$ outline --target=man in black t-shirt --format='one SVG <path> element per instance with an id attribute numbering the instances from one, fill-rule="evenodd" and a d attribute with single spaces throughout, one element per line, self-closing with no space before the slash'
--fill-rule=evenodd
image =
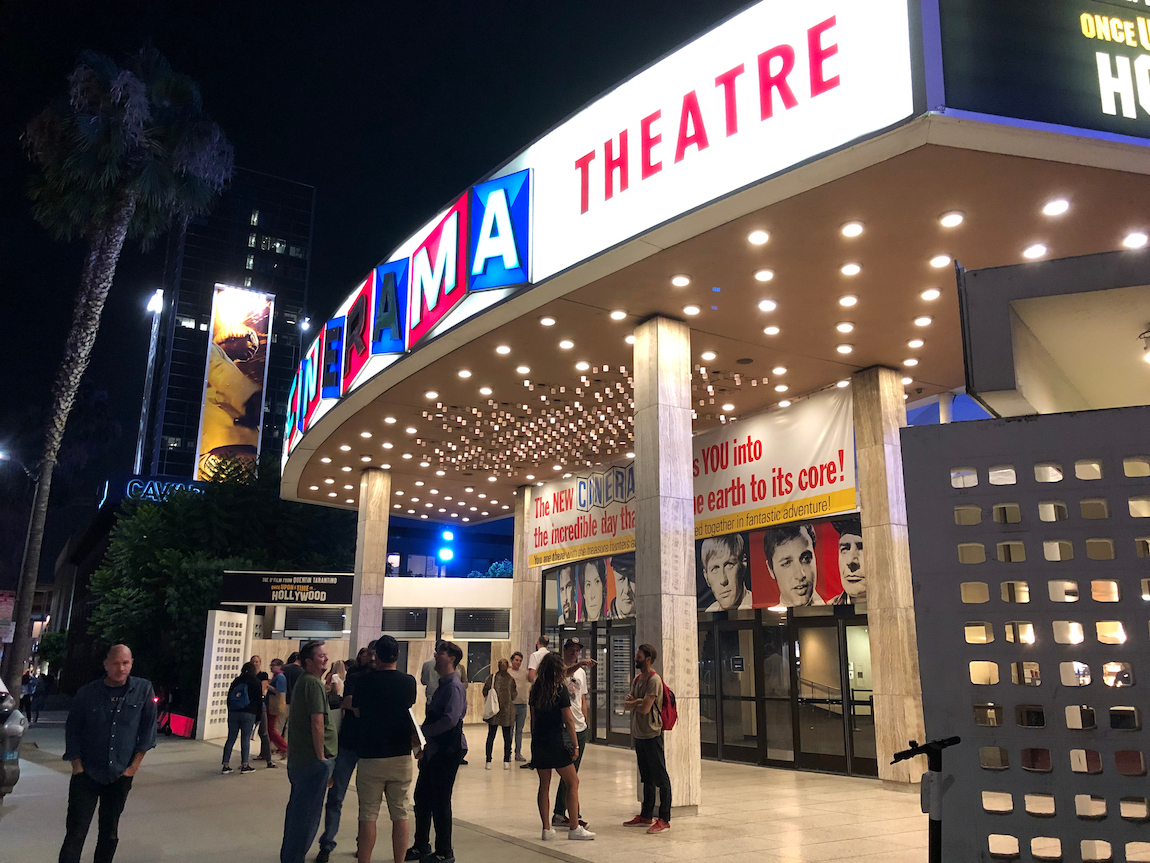
<path id="1" fill-rule="evenodd" d="M 369 863 L 376 839 L 376 823 L 381 803 L 385 798 L 392 823 L 392 850 L 396 863 L 405 860 L 409 829 L 408 796 L 413 777 L 413 724 L 410 711 L 416 700 L 417 686 L 415 678 L 395 669 L 400 647 L 395 639 L 385 634 L 376 643 L 374 669 L 358 678 L 350 704 L 358 716 L 357 743 L 359 756 L 357 782 L 359 802 L 359 826 L 358 839 L 361 863 Z"/>
<path id="2" fill-rule="evenodd" d="M 355 660 L 348 668 L 344 685 L 341 720 L 338 738 L 338 751 L 332 777 L 332 783 L 328 788 L 325 806 L 325 826 L 319 840 L 320 851 L 316 859 L 317 863 L 326 863 L 337 845 L 336 836 L 339 830 L 344 799 L 353 773 L 358 763 L 358 717 L 349 707 L 350 699 L 360 678 L 369 671 L 374 658 L 374 643 L 360 650 Z"/>

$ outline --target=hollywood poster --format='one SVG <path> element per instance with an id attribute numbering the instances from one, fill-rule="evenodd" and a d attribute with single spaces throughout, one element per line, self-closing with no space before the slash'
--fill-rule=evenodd
<path id="1" fill-rule="evenodd" d="M 263 410 L 267 373 L 267 357 L 274 307 L 274 295 L 217 284 L 214 292 L 197 449 L 195 479 L 205 481 L 213 479 L 222 464 L 231 461 L 241 463 L 254 472 L 257 466 L 261 443 Z"/>

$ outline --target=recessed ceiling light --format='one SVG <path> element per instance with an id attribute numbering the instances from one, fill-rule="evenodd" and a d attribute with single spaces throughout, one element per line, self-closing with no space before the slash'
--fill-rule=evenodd
<path id="1" fill-rule="evenodd" d="M 511 353 L 511 347 L 507 345 L 501 345 L 496 347 L 496 351 L 498 354 L 505 355 Z"/>
<path id="2" fill-rule="evenodd" d="M 543 481 L 537 481 L 536 484 L 538 486 L 542 486 L 544 485 Z"/>
<path id="3" fill-rule="evenodd" d="M 952 262 L 950 256 L 943 254 L 934 256 L 930 260 L 930 265 L 935 268 L 941 268 L 946 266 Z"/>
<path id="4" fill-rule="evenodd" d="M 488 396 L 492 395 L 493 391 L 491 387 L 481 387 L 479 391 L 481 395 Z"/>
<path id="5" fill-rule="evenodd" d="M 1053 199 L 1045 204 L 1042 211 L 1046 216 L 1056 216 L 1065 213 L 1069 207 L 1068 201 L 1064 199 Z"/>
<path id="6" fill-rule="evenodd" d="M 923 327 L 930 325 L 932 322 L 932 318 L 929 316 L 919 316 L 914 319 L 914 323 L 916 326 Z"/>
<path id="7" fill-rule="evenodd" d="M 372 437 L 372 433 L 369 431 L 364 431 L 360 433 L 361 438 L 363 438 L 368 439 Z"/>
<path id="8" fill-rule="evenodd" d="M 780 328 L 777 326 L 772 325 L 764 328 L 764 333 L 771 336 L 779 334 Z"/>
<path id="9" fill-rule="evenodd" d="M 634 452 L 629 452 L 625 453 L 625 458 L 629 459 L 633 459 L 636 457 L 635 456 Z"/>
<path id="10" fill-rule="evenodd" d="M 904 376 L 901 381 L 904 386 L 909 385 L 913 382 L 913 378 L 908 376 Z"/>
<path id="11" fill-rule="evenodd" d="M 772 369 L 772 373 L 776 375 L 783 375 L 787 373 L 787 367 L 777 366 Z"/>
<path id="12" fill-rule="evenodd" d="M 555 325 L 556 319 L 552 317 L 548 316 L 544 316 L 540 318 L 540 324 L 544 326 L 549 327 Z"/>
<path id="13" fill-rule="evenodd" d="M 389 449 L 393 448 L 393 444 L 389 442 L 384 442 L 381 446 L 385 449 Z"/>
<path id="14" fill-rule="evenodd" d="M 432 400 L 437 399 L 439 395 L 437 391 L 432 390 L 425 392 L 425 398 Z"/>
<path id="15" fill-rule="evenodd" d="M 845 295 L 840 297 L 838 301 L 841 306 L 848 307 L 854 307 L 858 302 L 858 298 L 853 295 Z"/>
<path id="16" fill-rule="evenodd" d="M 789 387 L 784 384 L 779 384 L 774 387 L 775 391 L 780 393 L 788 391 Z"/>
<path id="17" fill-rule="evenodd" d="M 836 330 L 841 333 L 848 333 L 853 331 L 855 327 L 853 323 L 849 322 L 840 322 L 836 324 Z"/>
<path id="18" fill-rule="evenodd" d="M 470 493 L 474 492 L 474 488 L 472 487 L 465 487 L 465 491 L 466 493 Z"/>
<path id="19" fill-rule="evenodd" d="M 570 340 L 563 340 L 558 343 L 558 347 L 562 349 L 567 350 L 574 348 L 574 342 Z"/>
<path id="20" fill-rule="evenodd" d="M 931 301 L 938 299 L 941 294 L 939 290 L 934 288 L 930 288 L 922 292 L 921 296 L 922 300 Z"/>
<path id="21" fill-rule="evenodd" d="M 525 478 L 528 480 L 534 480 L 535 476 L 531 474 L 527 474 Z"/>
<path id="22" fill-rule="evenodd" d="M 341 466 L 341 471 L 345 472 L 349 472 L 353 469 L 349 466 L 343 466 L 342 468 Z"/>
<path id="23" fill-rule="evenodd" d="M 1035 259 L 1044 256 L 1047 252 L 1047 246 L 1041 243 L 1035 243 L 1025 248 L 1022 253 L 1025 258 L 1030 259 Z"/>
<path id="24" fill-rule="evenodd" d="M 557 464 L 552 466 L 553 471 L 558 471 L 562 470 L 562 466 Z"/>
<path id="25" fill-rule="evenodd" d="M 922 348 L 924 345 L 924 341 L 920 339 L 913 339 L 908 342 L 908 347 L 915 349 Z"/>
<path id="26" fill-rule="evenodd" d="M 841 227 L 841 232 L 844 236 L 853 238 L 859 236 L 863 231 L 863 223 L 857 221 L 853 221 L 843 224 Z"/>
<path id="27" fill-rule="evenodd" d="M 689 316 L 694 316 L 699 314 L 701 310 L 698 306 L 694 305 L 688 305 L 683 307 L 683 313 Z"/>
<path id="28" fill-rule="evenodd" d="M 778 403 L 778 407 L 785 408 L 791 406 L 791 401 L 784 399 Z"/>
<path id="29" fill-rule="evenodd" d="M 472 374 L 470 370 L 464 369 L 460 369 L 457 373 L 459 377 L 465 379 L 470 378 Z"/>
<path id="30" fill-rule="evenodd" d="M 397 503 L 393 505 L 393 508 L 397 509 L 401 509 L 402 507 L 402 505 Z"/>
<path id="31" fill-rule="evenodd" d="M 625 343 L 632 346 L 635 342 L 635 337 L 633 334 L 629 334 L 624 339 Z"/>
<path id="32" fill-rule="evenodd" d="M 321 458 L 321 463 L 327 464 L 331 463 L 332 459 L 329 457 L 325 457 Z"/>
<path id="33" fill-rule="evenodd" d="M 383 463 L 380 465 L 381 469 L 388 470 L 392 469 L 391 468 L 391 464 L 387 463 Z"/>
<path id="34" fill-rule="evenodd" d="M 735 410 L 735 406 L 731 403 L 727 403 L 720 406 L 724 412 L 731 412 Z"/>
<path id="35" fill-rule="evenodd" d="M 426 461 L 421 461 L 419 465 L 422 468 L 426 468 L 430 466 L 430 463 Z"/>
<path id="36" fill-rule="evenodd" d="M 502 504 L 501 509 L 506 510 L 510 508 L 510 506 L 508 505 L 503 505 Z"/>
<path id="37" fill-rule="evenodd" d="M 435 475 L 440 477 L 445 476 L 446 472 L 447 471 L 441 470 L 437 470 Z"/>
<path id="38" fill-rule="evenodd" d="M 771 281 L 774 277 L 774 271 L 767 268 L 756 270 L 753 275 L 756 280 L 762 282 Z"/>
<path id="39" fill-rule="evenodd" d="M 1141 232 L 1132 232 L 1125 237 L 1123 243 L 1124 246 L 1131 249 L 1144 247 L 1147 244 L 1148 238 L 1146 234 Z"/>
<path id="40" fill-rule="evenodd" d="M 325 477 L 324 479 L 324 483 L 327 484 L 334 484 L 335 481 L 333 477 Z"/>
<path id="41" fill-rule="evenodd" d="M 575 368 L 579 371 L 587 371 L 590 367 L 589 362 L 581 361 L 575 364 Z"/>
<path id="42" fill-rule="evenodd" d="M 861 266 L 856 263 L 847 263 L 842 266 L 841 269 L 842 274 L 848 276 L 854 276 L 861 272 Z"/>
<path id="43" fill-rule="evenodd" d="M 353 490 L 353 485 L 347 484 L 345 484 L 343 488 L 345 489 L 343 490 Z"/>
<path id="44" fill-rule="evenodd" d="M 312 491 L 315 491 L 319 489 L 319 487 L 315 485 L 313 485 L 308 488 Z"/>
<path id="45" fill-rule="evenodd" d="M 842 354 L 850 354 L 853 350 L 853 346 L 849 344 L 841 344 L 836 347 L 836 351 Z"/>
<path id="46" fill-rule="evenodd" d="M 490 476 L 487 478 L 489 482 L 493 482 L 497 481 L 498 477 L 496 476 Z"/>
<path id="47" fill-rule="evenodd" d="M 844 388 L 850 385 L 850 381 L 846 379 L 837 382 L 836 387 L 840 388 Z"/>
<path id="48" fill-rule="evenodd" d="M 334 492 L 329 492 L 328 495 L 329 497 L 333 498 L 337 497 L 337 492 L 332 491 Z"/>
<path id="49" fill-rule="evenodd" d="M 372 460 L 371 456 L 367 455 L 363 455 L 360 459 L 362 463 L 368 463 Z"/>
<path id="50" fill-rule="evenodd" d="M 700 355 L 701 359 L 708 362 L 716 359 L 717 354 L 713 351 L 705 351 Z"/>
<path id="51" fill-rule="evenodd" d="M 750 243 L 756 245 L 762 245 L 768 242 L 769 238 L 769 232 L 762 230 L 755 230 L 750 233 L 747 238 Z"/>
<path id="52" fill-rule="evenodd" d="M 349 445 L 343 444 L 345 445 L 340 445 L 339 449 L 344 452 L 350 451 L 351 447 Z"/>
<path id="53" fill-rule="evenodd" d="M 407 459 L 409 460 L 413 458 L 413 454 L 411 453 L 403 453 L 402 456 L 403 459 Z"/>
<path id="54" fill-rule="evenodd" d="M 684 274 L 673 275 L 671 279 L 672 285 L 676 287 L 684 287 L 690 284 L 690 277 Z"/>
<path id="55" fill-rule="evenodd" d="M 384 418 L 384 422 L 388 424 L 393 424 L 397 421 L 395 417 L 388 416 Z"/>
<path id="56" fill-rule="evenodd" d="M 418 430 L 414 427 L 407 427 L 404 431 L 408 434 L 415 434 Z"/>
<path id="57" fill-rule="evenodd" d="M 758 307 L 761 311 L 766 312 L 774 311 L 777 307 L 777 302 L 771 299 L 764 299 L 759 302 Z"/>
<path id="58" fill-rule="evenodd" d="M 917 365 L 919 361 L 917 358 L 908 358 L 903 361 L 903 365 L 908 367 L 912 367 Z"/>
<path id="59" fill-rule="evenodd" d="M 516 368 L 516 372 L 521 375 L 525 375 L 530 373 L 530 368 L 525 365 L 521 365 Z"/>
<path id="60" fill-rule="evenodd" d="M 957 226 L 964 221 L 964 214 L 959 211 L 951 211 L 943 214 L 938 218 L 941 225 L 948 228 Z"/>
<path id="61" fill-rule="evenodd" d="M 610 318 L 617 321 L 625 319 L 627 315 L 627 312 L 622 310 L 615 310 L 610 313 Z"/>

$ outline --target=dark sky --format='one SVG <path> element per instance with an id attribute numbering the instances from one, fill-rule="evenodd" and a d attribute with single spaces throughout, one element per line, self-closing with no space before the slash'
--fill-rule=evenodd
<path id="1" fill-rule="evenodd" d="M 23 190 L 30 168 L 19 143 L 20 130 L 38 110 L 65 91 L 66 79 L 82 49 L 91 48 L 119 58 L 149 42 L 201 85 L 204 104 L 234 144 L 238 165 L 309 183 L 318 189 L 310 288 L 310 313 L 326 316 L 364 273 L 454 195 L 587 102 L 640 68 L 747 4 L 747 0 L 535 2 L 39 2 L 7 0 L 0 8 L 0 319 L 4 325 L 0 345 L 0 445 L 33 463 L 37 455 L 36 427 L 47 404 L 69 319 L 84 247 L 53 242 L 31 219 Z M 87 430 L 95 441 L 80 457 L 89 459 L 67 491 L 69 498 L 89 500 L 103 474 L 130 470 L 146 358 L 148 326 L 144 305 L 161 272 L 161 258 L 125 247 L 87 380 Z M 14 493 L 11 464 L 0 467 L 0 496 Z"/>

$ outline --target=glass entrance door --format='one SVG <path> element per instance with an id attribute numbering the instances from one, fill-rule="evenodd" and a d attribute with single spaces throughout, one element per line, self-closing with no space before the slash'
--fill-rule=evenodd
<path id="1" fill-rule="evenodd" d="M 797 695 L 795 707 L 797 748 L 796 765 L 803 768 L 859 775 L 877 775 L 877 757 L 875 739 L 869 636 L 865 618 L 822 617 L 804 619 L 795 617 L 795 649 L 794 678 Z"/>
<path id="2" fill-rule="evenodd" d="M 834 617 L 819 620 L 803 621 L 797 627 L 795 657 L 798 744 L 797 763 L 799 767 L 843 773 L 847 772 L 847 747 L 844 721 L 842 653 L 839 642 L 839 629 Z"/>
<path id="3" fill-rule="evenodd" d="M 700 625 L 699 641 L 700 723 L 701 751 L 705 757 L 762 764 L 765 757 L 766 738 L 760 734 L 763 707 L 758 696 L 760 687 L 757 677 L 757 625 L 753 620 L 706 623 Z"/>
<path id="4" fill-rule="evenodd" d="M 624 703 L 629 692 L 633 677 L 635 645 L 633 624 L 618 624 L 612 621 L 608 625 L 596 624 L 597 633 L 604 633 L 602 642 L 597 641 L 597 658 L 598 662 L 596 680 L 603 680 L 602 693 L 606 710 L 599 711 L 602 734 L 597 726 L 596 739 L 612 745 L 630 746 L 630 714 L 624 710 Z M 598 651 L 602 643 L 602 654 Z"/>

